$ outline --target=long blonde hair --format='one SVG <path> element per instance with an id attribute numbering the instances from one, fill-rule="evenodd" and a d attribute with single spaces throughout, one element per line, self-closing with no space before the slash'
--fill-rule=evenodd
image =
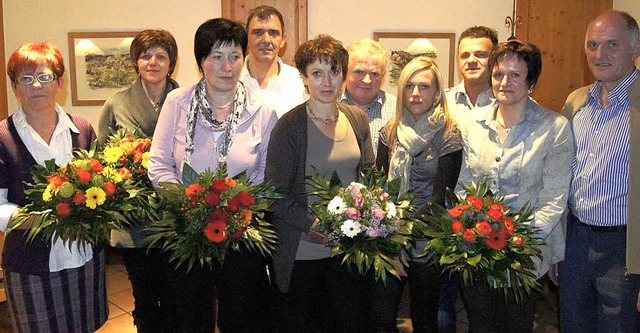
<path id="1" fill-rule="evenodd" d="M 404 67 L 398 79 L 397 85 L 398 87 L 396 111 L 395 118 L 391 121 L 389 147 L 393 146 L 397 138 L 397 128 L 404 116 L 404 110 L 405 106 L 404 99 L 404 92 L 405 86 L 413 74 L 424 69 L 433 71 L 435 75 L 438 92 L 436 96 L 436 100 L 433 105 L 434 113 L 430 118 L 436 119 L 444 115 L 445 123 L 445 130 L 448 131 L 453 127 L 453 122 L 449 113 L 445 95 L 445 90 L 443 82 L 443 77 L 438 63 L 434 58 L 422 56 L 413 59 Z"/>

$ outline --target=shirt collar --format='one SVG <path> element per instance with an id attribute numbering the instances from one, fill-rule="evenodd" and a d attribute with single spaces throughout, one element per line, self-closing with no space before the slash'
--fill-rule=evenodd
<path id="1" fill-rule="evenodd" d="M 58 115 L 58 122 L 54 131 L 53 136 L 54 136 L 68 129 L 72 132 L 79 133 L 78 129 L 66 113 L 62 110 L 60 106 L 56 103 L 55 110 Z M 28 123 L 26 119 L 26 115 L 23 110 L 21 105 L 16 112 L 13 117 L 16 128 L 19 132 L 32 127 Z"/>
<path id="2" fill-rule="evenodd" d="M 614 104 L 618 101 L 628 98 L 628 91 L 629 87 L 633 84 L 640 74 L 640 72 L 637 68 L 624 79 L 612 90 L 608 94 L 609 100 Z M 602 81 L 596 81 L 593 85 L 589 91 L 589 98 L 597 101 L 600 103 L 600 97 L 602 90 Z"/>
<path id="3" fill-rule="evenodd" d="M 380 90 L 372 102 L 365 106 L 365 109 L 369 109 L 368 108 L 376 103 L 380 106 L 384 105 L 387 99 L 385 91 L 381 90 Z M 347 90 L 345 88 L 341 96 L 340 101 L 345 104 L 354 105 L 354 104 L 349 98 L 347 94 Z"/>

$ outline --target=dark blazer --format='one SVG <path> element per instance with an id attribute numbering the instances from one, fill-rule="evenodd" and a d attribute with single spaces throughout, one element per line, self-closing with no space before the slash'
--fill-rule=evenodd
<path id="1" fill-rule="evenodd" d="M 306 102 L 285 114 L 276 124 L 271 134 L 268 150 L 265 174 L 265 180 L 274 181 L 286 198 L 276 201 L 272 207 L 275 214 L 274 223 L 281 243 L 273 259 L 276 283 L 281 291 L 287 292 L 301 234 L 309 231 L 316 218 L 309 212 L 305 190 L 305 186 L 307 143 L 307 121 Z M 374 162 L 374 157 L 367 115 L 360 108 L 339 103 L 340 108 L 347 118 L 355 133 L 361 153 L 359 169 L 363 170 L 372 166 Z"/>
<path id="2" fill-rule="evenodd" d="M 23 182 L 33 182 L 30 172 L 31 167 L 37 164 L 20 137 L 13 121 L 13 115 L 0 123 L 0 188 L 8 188 L 8 202 L 23 206 L 28 203 L 24 193 L 26 186 Z M 49 255 L 51 244 L 38 237 L 27 246 L 24 241 L 26 231 L 16 229 L 6 234 L 6 241 L 2 255 L 2 267 L 8 271 L 27 274 L 40 275 L 45 275 L 49 273 Z M 96 135 L 90 123 L 84 118 L 68 115 L 78 129 L 79 133 L 71 132 L 73 148 L 89 149 L 92 142 L 96 139 Z"/>

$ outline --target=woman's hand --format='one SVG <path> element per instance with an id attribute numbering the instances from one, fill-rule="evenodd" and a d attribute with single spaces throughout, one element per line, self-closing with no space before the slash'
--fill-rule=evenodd
<path id="1" fill-rule="evenodd" d="M 327 235 L 318 231 L 317 231 L 316 227 L 320 224 L 320 219 L 316 218 L 309 231 L 306 235 L 307 235 L 308 241 L 315 243 L 320 244 L 326 245 L 327 239 Z"/>
<path id="2" fill-rule="evenodd" d="M 399 257 L 394 258 L 393 263 L 394 269 L 398 272 L 399 276 L 404 277 L 408 276 L 407 271 L 403 268 L 408 265 L 408 261 L 405 255 L 404 250 Z"/>
<path id="3" fill-rule="evenodd" d="M 8 226 L 10 231 L 15 229 L 22 230 L 30 229 L 32 225 L 38 217 L 38 214 L 27 214 L 20 211 L 20 209 L 16 209 L 12 214 Z"/>

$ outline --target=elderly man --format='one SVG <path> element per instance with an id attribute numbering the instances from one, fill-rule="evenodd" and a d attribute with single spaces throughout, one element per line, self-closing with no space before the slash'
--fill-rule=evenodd
<path id="1" fill-rule="evenodd" d="M 496 30 L 483 26 L 473 26 L 463 31 L 460 36 L 458 43 L 457 66 L 464 80 L 461 83 L 454 87 L 447 89 L 446 96 L 449 109 L 454 118 L 464 117 L 466 113 L 476 107 L 488 105 L 493 97 L 490 85 L 490 76 L 488 63 L 489 57 L 493 49 L 498 42 L 498 39 Z"/>
<path id="2" fill-rule="evenodd" d="M 250 11 L 247 21 L 248 41 L 247 55 L 240 79 L 244 84 L 252 98 L 259 104 L 266 105 L 275 110 L 279 117 L 307 99 L 306 93 L 298 70 L 291 66 L 284 64 L 278 56 L 279 51 L 286 43 L 287 34 L 284 30 L 284 24 L 282 14 L 272 6 L 259 6 Z"/>
<path id="3" fill-rule="evenodd" d="M 568 96 L 563 112 L 571 119 L 576 148 L 573 166 L 573 177 L 570 190 L 565 259 L 559 266 L 561 328 L 563 332 L 638 332 L 638 308 L 640 275 L 640 206 L 636 201 L 640 194 L 640 87 L 639 71 L 633 66 L 640 53 L 640 33 L 637 22 L 629 14 L 618 11 L 610 11 L 597 16 L 588 26 L 585 41 L 585 51 L 588 65 L 596 80 L 594 84 L 578 89 Z"/>
<path id="4" fill-rule="evenodd" d="M 374 153 L 377 153 L 379 130 L 391 119 L 395 116 L 396 102 L 396 97 L 381 90 L 386 72 L 387 66 L 388 53 L 381 44 L 373 40 L 367 39 L 362 39 L 354 42 L 348 46 L 349 57 L 348 70 L 345 85 L 346 87 L 341 98 L 342 103 L 358 106 L 368 114 L 371 135 L 374 148 Z"/>

